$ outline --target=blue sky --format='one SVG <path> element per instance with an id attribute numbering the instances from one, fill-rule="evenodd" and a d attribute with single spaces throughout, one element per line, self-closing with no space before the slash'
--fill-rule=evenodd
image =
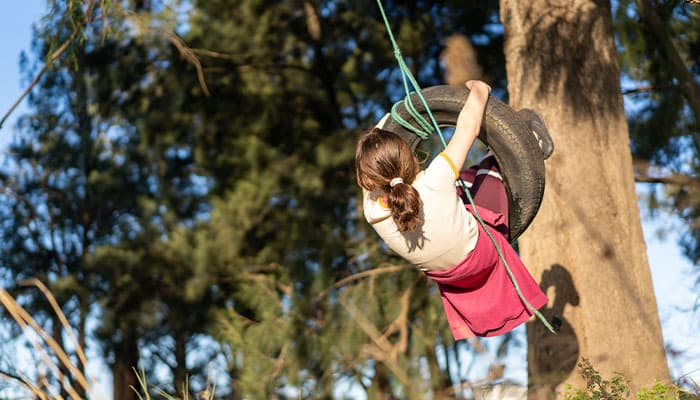
<path id="1" fill-rule="evenodd" d="M 682 255 L 677 243 L 678 238 L 675 233 L 679 230 L 681 222 L 669 215 L 662 215 L 652 220 L 643 217 L 643 226 L 647 244 L 649 258 L 664 336 L 667 342 L 677 349 L 687 351 L 687 356 L 678 360 L 670 360 L 670 365 L 674 378 L 687 373 L 697 382 L 700 382 L 700 333 L 700 310 L 696 313 L 685 311 L 693 307 L 698 297 L 698 290 L 693 290 L 693 284 L 698 274 L 692 272 L 692 267 Z M 40 20 L 45 7 L 42 0 L 25 0 L 21 2 L 5 2 L 0 8 L 0 24 L 3 38 L 0 42 L 0 54 L 5 55 L 0 63 L 0 114 L 4 114 L 23 91 L 25 80 L 21 78 L 19 67 L 19 52 L 29 50 L 31 35 L 31 26 Z M 14 133 L 14 122 L 18 116 L 27 110 L 24 101 L 0 130 L 0 152 Z M 523 371 L 512 371 L 512 379 L 521 380 L 527 374 Z M 656 234 L 661 230 L 666 231 L 666 236 L 662 238 Z M 638 190 L 645 190 L 643 186 L 638 186 Z"/>
<path id="2" fill-rule="evenodd" d="M 21 77 L 19 69 L 19 57 L 22 50 L 29 52 L 31 37 L 31 26 L 40 19 L 45 8 L 42 0 L 26 0 L 21 2 L 6 3 L 0 7 L 0 28 L 4 37 L 0 42 L 0 54 L 4 55 L 0 64 L 0 115 L 4 115 L 19 96 L 23 90 Z M 14 122 L 19 114 L 25 109 L 24 101 L 0 130 L 0 147 L 4 147 L 12 134 Z"/>

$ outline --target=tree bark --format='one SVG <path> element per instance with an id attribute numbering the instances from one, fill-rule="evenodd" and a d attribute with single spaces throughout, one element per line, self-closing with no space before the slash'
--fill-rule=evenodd
<path id="1" fill-rule="evenodd" d="M 65 399 L 69 398 L 69 393 L 66 388 L 66 385 L 71 385 L 75 382 L 72 381 L 70 373 L 62 362 L 56 362 L 58 369 L 58 375 L 56 378 L 60 387 L 59 391 L 61 397 Z M 51 318 L 52 336 L 54 340 L 60 349 L 65 349 L 63 338 L 63 331 L 61 323 L 57 315 L 53 315 Z"/>
<path id="2" fill-rule="evenodd" d="M 148 389 L 139 386 L 134 368 L 138 369 L 139 354 L 137 341 L 134 335 L 130 335 L 125 331 L 122 341 L 114 346 L 114 362 L 112 366 L 114 400 L 138 400 L 138 396 L 131 387 L 141 391 Z"/>
<path id="3" fill-rule="evenodd" d="M 377 399 L 378 400 L 390 400 L 394 399 L 391 387 L 390 372 L 383 362 L 376 362 L 375 371 L 371 386 L 371 391 L 368 397 Z"/>
<path id="4" fill-rule="evenodd" d="M 173 377 L 174 393 L 183 398 L 187 397 L 184 391 L 189 389 L 186 385 L 187 374 L 186 357 L 186 335 L 181 331 L 177 329 L 174 334 L 175 344 L 175 357 L 176 365 L 174 369 Z"/>
<path id="5" fill-rule="evenodd" d="M 450 373 L 449 358 L 447 355 L 444 359 L 446 366 L 444 371 L 440 368 L 438 360 L 439 357 L 437 353 L 440 349 L 444 354 L 448 354 L 448 348 L 442 335 L 438 333 L 436 336 L 436 343 L 432 350 L 426 352 L 426 359 L 429 371 L 431 392 L 433 393 L 432 399 L 443 399 L 447 398 L 454 399 L 459 399 L 460 392 L 454 393 L 454 386 L 453 377 Z M 452 337 L 448 340 L 452 341 Z"/>
<path id="6" fill-rule="evenodd" d="M 531 1 L 501 0 L 501 16 L 505 31 L 505 45 L 510 103 L 516 109 L 527 107 L 542 112 L 555 144 L 555 152 L 546 163 L 547 185 L 540 213 L 519 243 L 521 256 L 551 300 L 542 312 L 561 329 L 558 336 L 550 335 L 538 321 L 528 323 L 529 399 L 552 398 L 569 384 L 584 387 L 575 365 L 584 356 L 606 377 L 617 371 L 629 379 L 633 389 L 669 379 L 669 375 L 638 209 L 627 126 L 623 107 L 616 50 L 614 44 L 609 1 L 575 0 L 535 0 Z"/>

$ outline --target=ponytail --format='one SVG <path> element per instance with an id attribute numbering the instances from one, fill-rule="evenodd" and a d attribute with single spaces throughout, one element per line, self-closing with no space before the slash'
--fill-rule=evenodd
<path id="1" fill-rule="evenodd" d="M 415 231 L 420 223 L 422 203 L 418 192 L 411 184 L 415 179 L 420 169 L 415 155 L 408 144 L 401 138 L 395 134 L 375 128 L 362 135 L 356 149 L 356 169 L 357 181 L 360 186 L 369 191 L 380 189 L 386 193 L 393 220 L 400 232 Z"/>
<path id="2" fill-rule="evenodd" d="M 404 183 L 400 183 L 392 186 L 388 193 L 388 201 L 392 218 L 397 227 L 400 232 L 415 231 L 420 223 L 421 201 L 418 191 L 414 187 L 409 184 Z"/>

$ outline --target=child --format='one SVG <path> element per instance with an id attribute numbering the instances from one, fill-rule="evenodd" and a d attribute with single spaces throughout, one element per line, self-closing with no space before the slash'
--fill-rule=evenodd
<path id="1" fill-rule="evenodd" d="M 508 242 L 508 202 L 505 188 L 494 157 L 488 155 L 476 166 L 460 172 L 458 168 L 464 164 L 468 152 L 479 132 L 491 87 L 480 81 L 470 81 L 466 84 L 470 93 L 458 118 L 453 136 L 444 151 L 430 163 L 427 169 L 421 170 L 415 155 L 405 141 L 396 135 L 376 127 L 363 135 L 359 140 L 356 151 L 356 171 L 358 184 L 363 188 L 363 202 L 365 218 L 392 250 L 419 268 L 438 285 L 449 325 L 456 340 L 464 339 L 472 336 L 492 336 L 506 333 L 528 319 L 533 314 L 520 299 L 491 240 L 474 216 L 472 207 L 462 201 L 455 187 L 455 180 L 461 175 L 467 184 L 480 215 L 495 238 L 526 299 L 535 309 L 547 304 L 547 299 Z"/>

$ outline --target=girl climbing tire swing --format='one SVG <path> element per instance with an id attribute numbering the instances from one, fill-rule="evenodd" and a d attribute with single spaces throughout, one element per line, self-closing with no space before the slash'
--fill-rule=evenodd
<path id="1" fill-rule="evenodd" d="M 463 164 L 470 148 L 480 133 L 483 137 L 482 122 L 489 99 L 490 87 L 481 81 L 468 81 L 466 96 L 458 99 L 461 109 L 456 118 L 454 134 L 444 150 L 422 171 L 413 150 L 417 143 L 404 140 L 402 136 L 388 130 L 394 126 L 386 119 L 360 137 L 356 151 L 356 171 L 358 184 L 363 188 L 363 206 L 365 218 L 392 250 L 419 268 L 438 285 L 446 316 L 454 337 L 458 340 L 474 336 L 492 336 L 506 333 L 525 321 L 548 301 L 509 243 L 510 203 L 497 158 L 490 154 L 476 165 L 461 171 L 457 167 Z M 528 128 L 511 133 L 537 152 L 533 157 L 543 163 L 545 153 L 538 147 L 536 137 Z M 455 185 L 456 180 L 464 180 L 467 189 L 460 193 L 470 200 L 465 203 L 459 195 Z M 511 143 L 503 145 L 519 155 L 524 149 L 514 150 Z M 527 125 L 516 116 L 522 128 Z M 498 135 L 492 132 L 492 143 Z M 540 136 L 549 144 L 549 138 Z"/>
<path id="2" fill-rule="evenodd" d="M 523 109 L 517 112 L 496 98 L 490 97 L 486 105 L 482 128 L 479 133 L 478 139 L 488 147 L 500 165 L 507 189 L 510 213 L 509 230 L 509 238 L 512 243 L 524 232 L 534 218 L 541 204 L 545 183 L 544 160 L 550 156 L 553 151 L 553 145 L 541 116 L 533 110 Z M 437 123 L 441 126 L 447 125 L 455 126 L 458 116 L 469 94 L 469 90 L 465 87 L 442 85 L 424 88 L 421 93 Z M 395 119 L 387 115 L 376 126 L 396 134 L 406 141 L 414 151 L 424 139 L 398 122 L 412 118 L 404 100 L 394 110 L 399 118 Z M 418 95 L 414 93 L 411 97 L 417 113 L 428 119 L 427 110 L 419 100 Z"/>
<path id="3" fill-rule="evenodd" d="M 541 116 L 532 110 L 522 110 L 518 113 L 490 98 L 490 87 L 482 81 L 469 81 L 460 95 L 441 96 L 442 101 L 434 100 L 435 115 L 425 98 L 432 94 L 422 91 L 407 67 L 391 31 L 381 0 L 377 0 L 402 76 L 407 98 L 393 106 L 391 115 L 361 136 L 356 149 L 356 180 L 363 191 L 363 205 L 365 218 L 390 248 L 408 261 L 420 267 L 438 286 L 449 325 L 456 340 L 476 336 L 492 336 L 508 332 L 534 315 L 554 334 L 553 328 L 537 309 L 548 303 L 546 297 L 509 243 L 522 233 L 537 212 L 544 188 L 544 158 L 548 157 L 553 147 Z M 432 133 L 438 134 L 445 148 L 422 172 L 414 152 L 417 142 L 408 131 L 425 140 Z M 460 171 L 468 152 L 477 136 L 495 152 L 475 167 Z M 444 140 L 438 120 L 455 124 L 455 132 L 448 143 Z M 462 185 L 458 196 L 455 181 Z M 410 117 L 419 127 L 408 122 L 405 117 Z M 419 107 L 414 106 L 414 97 L 419 101 Z M 411 94 L 408 83 L 416 90 Z M 448 89 L 432 89 L 438 93 Z M 504 168 L 502 176 L 499 161 Z M 462 108 L 456 113 L 455 105 Z"/>

